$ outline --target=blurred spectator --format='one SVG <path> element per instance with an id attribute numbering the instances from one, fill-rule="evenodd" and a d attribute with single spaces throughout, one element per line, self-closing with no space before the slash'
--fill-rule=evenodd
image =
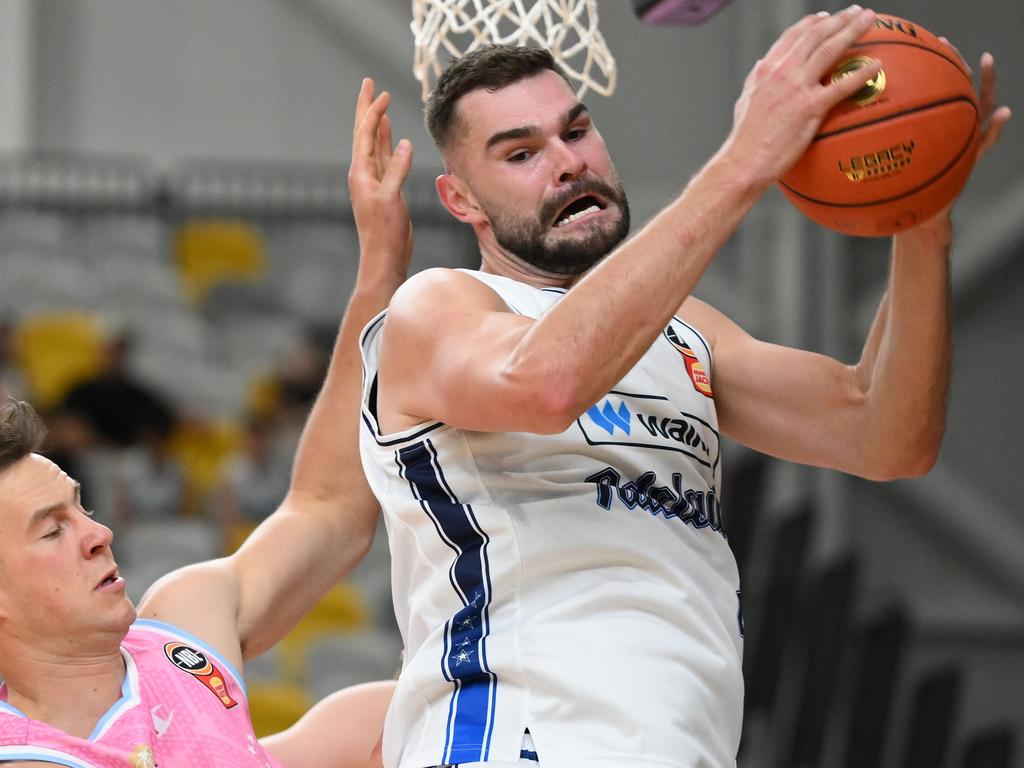
<path id="1" fill-rule="evenodd" d="M 175 422 L 175 415 L 170 405 L 150 387 L 133 377 L 127 366 L 132 344 L 128 333 L 113 333 L 104 349 L 104 367 L 98 375 L 72 388 L 61 405 L 61 410 L 83 419 L 93 431 L 97 444 L 120 448 L 139 444 L 145 434 L 150 431 L 169 434 Z"/>
<path id="2" fill-rule="evenodd" d="M 286 357 L 275 376 L 277 392 L 276 412 L 280 416 L 282 431 L 281 440 L 286 443 L 297 444 L 302 427 L 319 391 L 328 367 L 333 346 L 333 336 L 325 339 L 315 328 L 310 328 Z"/>
<path id="3" fill-rule="evenodd" d="M 262 416 L 250 416 L 246 422 L 241 450 L 226 461 L 216 494 L 215 512 L 225 552 L 233 551 L 256 525 L 274 511 L 283 499 L 289 487 L 291 468 L 291 447 L 282 439 L 283 433 L 274 419 Z"/>
<path id="4" fill-rule="evenodd" d="M 0 317 L 0 398 L 8 395 L 24 400 L 27 396 L 27 386 L 23 375 L 16 361 L 15 352 L 15 329 L 13 323 Z"/>
<path id="5" fill-rule="evenodd" d="M 170 450 L 170 433 L 165 429 L 148 428 L 143 433 L 139 444 L 124 451 L 113 472 L 112 483 L 112 493 L 117 525 L 120 531 L 140 520 L 166 519 L 184 515 L 190 503 L 190 488 L 184 469 Z"/>

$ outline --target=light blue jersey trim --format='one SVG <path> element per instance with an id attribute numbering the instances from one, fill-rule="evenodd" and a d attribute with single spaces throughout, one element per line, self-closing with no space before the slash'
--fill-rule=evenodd
<path id="1" fill-rule="evenodd" d="M 27 715 L 8 703 L 7 701 L 0 700 L 0 711 L 5 711 L 12 715 L 25 719 L 27 719 Z"/>
<path id="2" fill-rule="evenodd" d="M 12 747 L 0 747 L 0 763 L 20 761 L 35 761 L 65 766 L 69 768 L 96 768 L 93 764 L 85 762 L 65 753 L 49 749 L 16 746 Z"/>
<path id="3" fill-rule="evenodd" d="M 245 681 L 235 668 L 205 642 L 191 634 L 173 625 L 161 621 L 150 619 L 137 619 L 132 626 L 142 629 L 155 630 L 172 636 L 176 639 L 188 641 L 213 658 L 216 663 L 230 673 L 246 698 L 248 698 L 248 694 Z"/>
<path id="4" fill-rule="evenodd" d="M 140 701 L 138 674 L 137 667 L 132 656 L 122 647 L 121 653 L 125 666 L 125 674 L 121 689 L 121 697 L 107 711 L 97 723 L 87 740 L 94 743 L 101 738 L 120 715 L 137 705 Z M 0 699 L 0 710 L 23 719 L 30 719 L 27 715 L 6 701 Z M 7 760 L 4 752 L 0 751 L 0 762 Z M 8 749 L 12 747 L 2 747 L 0 750 Z"/>
<path id="5" fill-rule="evenodd" d="M 91 743 L 99 740 L 120 715 L 137 705 L 140 701 L 138 674 L 137 666 L 129 653 L 122 648 L 121 652 L 125 665 L 125 675 L 121 691 L 121 697 L 98 722 L 88 738 Z"/>

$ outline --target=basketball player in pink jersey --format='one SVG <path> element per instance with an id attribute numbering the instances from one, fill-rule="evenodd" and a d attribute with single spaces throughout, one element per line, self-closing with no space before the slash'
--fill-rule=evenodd
<path id="1" fill-rule="evenodd" d="M 252 730 L 241 672 L 243 661 L 270 648 L 365 554 L 377 525 L 378 505 L 364 481 L 357 450 L 360 366 L 356 340 L 360 328 L 384 306 L 406 275 L 412 238 L 400 189 L 411 164 L 411 147 L 404 141 L 392 152 L 387 93 L 374 98 L 373 82 L 365 80 L 357 102 L 350 181 L 354 211 L 365 254 L 339 335 L 325 383 L 308 420 L 298 448 L 290 490 L 281 505 L 232 556 L 183 568 L 159 580 L 136 607 L 129 601 L 111 549 L 112 531 L 92 520 L 81 504 L 79 484 L 38 452 L 46 430 L 29 405 L 12 399 L 0 402 L 0 675 L 6 682 L 0 690 L 0 765 L 116 768 L 265 768 L 282 765 L 367 766 L 392 692 L 390 682 L 360 686 L 332 697 L 307 721 L 261 746 Z"/>

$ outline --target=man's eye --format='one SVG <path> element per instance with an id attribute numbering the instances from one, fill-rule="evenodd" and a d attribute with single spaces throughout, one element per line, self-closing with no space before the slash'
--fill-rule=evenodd
<path id="1" fill-rule="evenodd" d="M 55 528 L 43 535 L 43 539 L 52 539 L 57 537 L 61 531 L 63 526 L 59 524 Z"/>
<path id="2" fill-rule="evenodd" d="M 583 138 L 586 133 L 586 130 L 582 128 L 577 128 L 569 131 L 566 135 L 566 139 L 570 141 L 577 141 Z"/>
<path id="3" fill-rule="evenodd" d="M 514 153 L 506 158 L 506 162 L 516 163 L 520 163 L 524 162 L 529 159 L 532 154 L 527 151 L 523 150 Z"/>

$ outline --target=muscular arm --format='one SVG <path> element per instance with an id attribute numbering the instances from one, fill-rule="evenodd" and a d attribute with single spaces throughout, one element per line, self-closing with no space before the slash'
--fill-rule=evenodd
<path id="1" fill-rule="evenodd" d="M 261 739 L 262 745 L 286 768 L 368 768 L 371 764 L 371 756 L 382 734 L 385 716 L 394 691 L 394 684 L 391 680 L 353 686 L 336 692 L 319 702 L 294 725 L 285 731 Z"/>
<path id="2" fill-rule="evenodd" d="M 694 179 L 680 198 L 570 290 L 567 296 L 539 321 L 512 313 L 489 287 L 470 277 L 450 270 L 431 270 L 413 277 L 395 296 L 385 325 L 381 366 L 382 410 L 388 410 L 390 392 L 401 391 L 389 404 L 412 420 L 436 419 L 457 427 L 476 430 L 558 432 L 601 396 L 635 364 L 695 284 L 719 248 L 761 193 L 730 170 L 730 158 L 722 153 Z"/>
<path id="3" fill-rule="evenodd" d="M 857 89 L 857 77 L 822 86 L 820 79 L 840 52 L 870 25 L 872 16 L 846 12 L 830 17 L 810 16 L 786 32 L 750 75 L 737 105 L 735 127 L 723 146 L 669 206 L 579 282 L 538 322 L 507 312 L 493 292 L 464 276 L 444 271 L 419 275 L 396 295 L 384 330 L 380 368 L 380 404 L 383 426 L 401 428 L 425 420 L 439 420 L 460 428 L 488 431 L 559 432 L 617 382 L 634 365 L 698 281 L 711 260 L 763 192 L 800 153 L 831 106 Z M 874 65 L 865 69 L 865 78 L 874 75 Z"/>
<path id="4" fill-rule="evenodd" d="M 844 365 L 823 355 L 778 346 L 754 339 L 713 309 L 691 298 L 681 311 L 707 334 L 714 350 L 714 386 L 720 425 L 725 434 L 755 449 L 791 461 L 832 468 L 878 480 L 924 474 L 933 465 L 942 439 L 949 369 L 948 242 L 940 231 L 928 229 L 894 238 L 890 280 L 857 365 Z"/>
<path id="5" fill-rule="evenodd" d="M 141 601 L 139 614 L 171 622 L 200 636 L 236 664 L 271 647 L 365 554 L 375 530 L 379 508 L 365 481 L 358 452 L 358 428 L 361 376 L 358 336 L 363 326 L 384 307 L 407 272 L 412 230 L 397 228 L 391 218 L 397 208 L 404 212 L 400 191 L 412 159 L 407 145 L 392 156 L 390 130 L 384 114 L 388 100 L 384 93 L 374 101 L 372 81 L 365 81 L 359 97 L 350 184 L 357 221 L 362 224 L 361 259 L 355 287 L 340 327 L 326 379 L 309 416 L 298 447 L 289 490 L 280 507 L 258 527 L 237 552 L 229 557 L 184 568 L 160 580 Z M 367 185 L 383 188 L 379 199 L 367 203 Z"/>
<path id="6" fill-rule="evenodd" d="M 227 558 L 186 567 L 158 581 L 140 604 L 138 615 L 170 622 L 199 636 L 237 664 L 272 647 L 366 552 L 375 530 L 379 508 L 364 479 L 358 454 L 357 431 L 360 373 L 357 337 L 363 325 L 384 305 L 390 293 L 382 288 L 357 287 L 341 327 L 327 378 L 310 415 L 298 447 L 290 489 L 279 508 L 252 533 L 236 553 Z"/>
<path id="7" fill-rule="evenodd" d="M 934 464 L 943 435 L 950 370 L 949 252 L 952 235 L 949 207 L 932 219 L 893 238 L 889 281 L 858 363 L 851 367 L 820 355 L 780 347 L 755 340 L 710 307 L 691 299 L 680 310 L 708 335 L 715 350 L 714 384 L 722 431 L 757 450 L 793 461 L 838 469 L 877 480 L 924 474 Z M 996 106 L 994 59 L 987 52 L 981 57 L 979 159 L 996 144 L 1010 116 L 1009 108 Z"/>

